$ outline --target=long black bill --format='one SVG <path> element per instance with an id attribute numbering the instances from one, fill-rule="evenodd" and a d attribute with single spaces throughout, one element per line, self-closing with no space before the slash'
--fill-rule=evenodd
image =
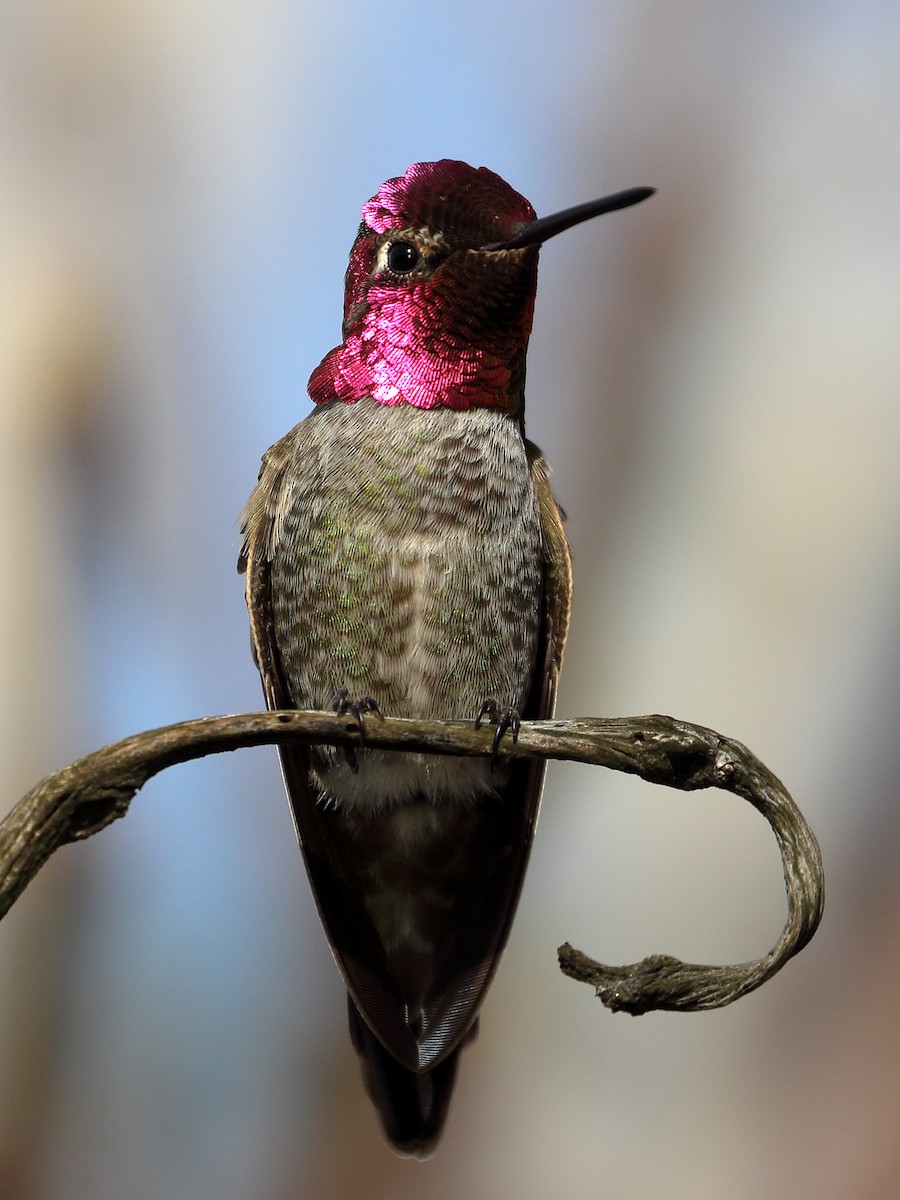
<path id="1" fill-rule="evenodd" d="M 515 249 L 541 243 L 575 225 L 596 216 L 637 204 L 652 195 L 656 189 L 651 187 L 635 187 L 592 201 L 577 205 L 547 217 L 541 218 L 523 226 L 517 235 L 508 241 L 493 243 L 482 248 L 489 251 Z"/>

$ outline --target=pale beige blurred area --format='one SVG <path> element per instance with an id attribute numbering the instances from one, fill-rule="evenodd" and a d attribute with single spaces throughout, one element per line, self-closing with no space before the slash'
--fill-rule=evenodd
<path id="1" fill-rule="evenodd" d="M 305 413 L 305 378 L 339 334 L 341 278 L 361 201 L 415 158 L 460 157 L 495 168 L 545 213 L 625 186 L 655 184 L 655 198 L 561 236 L 545 249 L 529 365 L 528 430 L 550 456 L 575 555 L 575 603 L 560 715 L 668 713 L 742 739 L 785 781 L 821 839 L 829 881 L 825 923 L 811 946 L 764 989 L 725 1011 L 699 1015 L 612 1016 L 554 965 L 564 939 L 611 963 L 662 951 L 697 961 L 743 961 L 767 951 L 786 916 L 777 850 L 760 817 L 724 794 L 681 795 L 570 765 L 553 766 L 521 910 L 474 1047 L 466 1053 L 445 1139 L 428 1164 L 399 1162 L 382 1145 L 346 1034 L 342 992 L 319 933 L 273 762 L 261 752 L 178 774 L 91 845 L 64 848 L 0 926 L 0 1199 L 283 1197 L 743 1200 L 894 1200 L 900 1193 L 900 815 L 898 811 L 900 663 L 900 145 L 900 12 L 890 3 L 763 4 L 720 0 L 538 6 L 526 22 L 511 4 L 432 15 L 403 1 L 373 11 L 350 1 L 327 12 L 275 0 L 251 7 L 11 0 L 0 19 L 2 206 L 0 213 L 0 451 L 6 575 L 0 599 L 3 804 L 55 766 L 140 726 L 259 705 L 234 562 L 234 522 L 265 447 Z"/>
<path id="2" fill-rule="evenodd" d="M 72 637 L 74 564 L 66 487 L 68 482 L 64 445 L 74 437 L 102 368 L 105 334 L 90 297 L 84 297 L 66 251 L 46 225 L 37 220 L 7 174 L 0 234 L 0 503 L 4 515 L 5 586 L 0 590 L 0 773 L 4 813 L 17 797 L 52 768 L 63 764 L 79 750 L 76 684 L 77 639 Z M 39 880 L 29 904 L 9 917 L 0 940 L 0 1170 L 2 1195 L 16 1196 L 25 1155 L 33 1153 L 53 1064 L 48 1050 L 56 1029 L 55 989 L 60 971 L 59 908 L 68 893 L 65 867 L 51 880 Z"/>

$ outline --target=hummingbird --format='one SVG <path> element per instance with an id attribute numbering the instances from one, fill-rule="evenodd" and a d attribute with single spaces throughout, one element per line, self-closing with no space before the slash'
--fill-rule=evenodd
<path id="1" fill-rule="evenodd" d="M 493 171 L 447 159 L 413 164 L 402 176 L 388 179 L 364 206 L 345 277 L 342 342 L 325 356 L 308 381 L 314 410 L 268 451 L 241 519 L 241 552 L 253 650 L 269 709 L 331 709 L 362 722 L 382 714 L 423 719 L 487 719 L 496 725 L 495 747 L 525 719 L 552 717 L 570 612 L 571 566 L 562 513 L 551 492 L 545 458 L 524 435 L 525 359 L 535 300 L 539 247 L 550 238 L 585 219 L 644 200 L 654 189 L 637 187 L 539 220 L 531 204 Z M 463 1047 L 476 1035 L 479 1011 L 507 940 L 520 893 L 538 814 L 545 764 L 380 751 L 280 746 L 284 780 L 315 901 L 347 991 L 351 1036 L 388 1142 L 400 1154 L 427 1158 L 441 1135 Z"/>

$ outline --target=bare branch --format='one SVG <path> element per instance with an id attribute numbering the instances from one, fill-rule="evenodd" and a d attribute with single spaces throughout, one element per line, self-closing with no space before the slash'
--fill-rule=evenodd
<path id="1" fill-rule="evenodd" d="M 788 901 L 788 921 L 773 950 L 761 959 L 731 966 L 689 965 L 669 956 L 655 955 L 628 966 L 609 967 L 564 944 L 558 951 L 562 972 L 591 985 L 607 1008 L 638 1014 L 655 1009 L 693 1011 L 725 1005 L 763 984 L 811 939 L 822 916 L 824 883 L 820 851 L 812 831 L 780 782 L 746 747 L 711 730 L 663 716 L 523 722 L 517 743 L 503 741 L 501 755 L 518 759 L 541 757 L 588 763 L 638 775 L 649 782 L 688 791 L 715 786 L 749 801 L 770 823 L 781 851 Z M 285 711 L 197 719 L 138 734 L 92 753 L 50 776 L 33 788 L 0 824 L 0 918 L 5 913 L 58 846 L 93 835 L 127 812 L 132 797 L 151 777 L 170 766 L 211 754 L 250 746 L 287 742 L 360 745 L 356 722 L 325 713 Z M 490 757 L 494 732 L 468 723 L 370 719 L 366 725 L 366 745 L 375 749 Z"/>

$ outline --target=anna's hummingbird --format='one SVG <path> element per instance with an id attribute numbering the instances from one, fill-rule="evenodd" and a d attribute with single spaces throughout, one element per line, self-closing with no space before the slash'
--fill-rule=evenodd
<path id="1" fill-rule="evenodd" d="M 387 180 L 365 205 L 346 274 L 342 344 L 327 353 L 308 383 L 315 410 L 265 454 L 258 483 L 243 512 L 240 569 L 245 570 L 253 646 L 269 708 L 338 709 L 436 720 L 491 716 L 501 733 L 520 719 L 552 716 L 569 614 L 571 560 L 542 453 L 523 436 L 524 378 L 541 242 L 579 221 L 644 199 L 653 189 L 635 189 L 537 221 L 532 206 L 492 171 L 445 159 L 411 166 L 402 177 Z M 286 786 L 317 906 L 348 990 L 351 1033 L 387 1137 L 399 1152 L 424 1157 L 441 1135 L 462 1046 L 475 1036 L 479 1009 L 507 939 L 533 838 L 545 766 L 375 751 L 283 746 L 280 751 Z"/>

